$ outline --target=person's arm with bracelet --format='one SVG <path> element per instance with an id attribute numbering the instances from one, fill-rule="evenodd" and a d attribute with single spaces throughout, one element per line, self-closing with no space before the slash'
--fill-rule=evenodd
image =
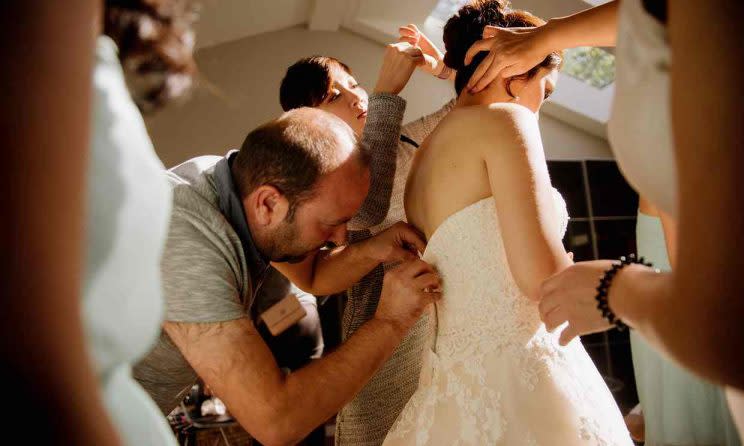
<path id="1" fill-rule="evenodd" d="M 744 129 L 741 124 L 743 85 L 732 73 L 744 71 L 744 41 L 732 37 L 738 28 L 738 19 L 744 12 L 744 5 L 720 1 L 701 3 L 681 0 L 669 3 L 669 31 L 672 60 L 685 62 L 671 68 L 672 132 L 675 143 L 679 185 L 679 234 L 678 253 L 673 274 L 655 278 L 661 292 L 648 311 L 640 307 L 639 298 L 632 298 L 633 282 L 640 281 L 631 275 L 619 275 L 618 292 L 610 301 L 618 316 L 631 322 L 648 339 L 688 367 L 710 379 L 744 390 L 744 327 L 739 319 L 744 312 L 744 284 L 739 277 L 744 267 L 740 249 L 744 244 L 744 197 L 741 193 L 741 168 L 744 164 Z M 714 23 L 703 38 L 690 32 L 689 23 Z M 726 95 L 716 94 L 722 84 L 728 86 Z M 637 271 L 636 276 L 640 279 L 647 271 Z M 699 86 L 693 92 L 689 85 Z"/>
<path id="2" fill-rule="evenodd" d="M 740 192 L 740 170 L 744 163 L 744 129 L 741 125 L 743 86 L 733 74 L 744 69 L 744 40 L 731 38 L 737 27 L 736 19 L 744 13 L 744 5 L 718 1 L 702 4 L 692 1 L 678 1 L 670 4 L 668 29 L 673 60 L 685 61 L 671 69 L 672 127 L 678 172 L 679 204 L 678 254 L 673 260 L 675 271 L 661 274 L 641 265 L 629 265 L 613 279 L 608 296 L 608 304 L 617 317 L 640 332 L 650 343 L 693 371 L 710 380 L 744 390 L 744 327 L 739 319 L 744 312 L 744 284 L 739 278 L 744 267 L 740 249 L 744 242 L 744 197 Z M 580 262 L 544 284 L 541 311 L 544 317 L 558 307 L 564 313 L 559 319 L 570 320 L 563 338 L 608 329 L 607 321 L 592 307 L 598 275 L 611 266 L 610 261 Z M 716 23 L 706 29 L 705 39 L 689 31 L 689 23 Z M 721 85 L 726 85 L 726 95 L 717 94 Z"/>
<path id="3" fill-rule="evenodd" d="M 0 83 L 6 87 L 0 130 L 6 149 L 2 175 L 4 216 L 0 236 L 6 263 L 1 281 L 4 300 L 3 344 L 2 351 L 6 401 L 12 402 L 12 411 L 21 419 L 33 413 L 33 425 L 42 427 L 33 432 L 34 442 L 46 444 L 117 445 L 119 440 L 102 404 L 97 379 L 86 347 L 81 308 L 84 244 L 84 209 L 91 123 L 92 77 L 96 23 L 100 22 L 100 1 L 75 0 L 71 2 L 26 1 L 5 3 L 3 7 L 2 58 L 6 63 L 0 75 Z M 48 224 L 51 215 L 55 224 Z"/>

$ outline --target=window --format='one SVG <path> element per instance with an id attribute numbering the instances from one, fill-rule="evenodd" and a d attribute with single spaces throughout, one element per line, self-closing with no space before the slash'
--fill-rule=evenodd
<path id="1" fill-rule="evenodd" d="M 608 2 L 610 0 L 584 0 L 585 3 L 587 3 L 592 6 L 598 6 Z"/>
<path id="2" fill-rule="evenodd" d="M 579 47 L 564 51 L 564 64 L 562 68 L 562 72 L 590 85 L 596 88 L 601 89 L 615 81 L 615 59 L 614 55 L 603 49 L 594 47 Z"/>
<path id="3" fill-rule="evenodd" d="M 452 16 L 463 6 L 469 2 L 469 0 L 439 0 L 437 4 L 434 9 L 430 15 L 430 17 L 438 20 L 444 23 Z"/>

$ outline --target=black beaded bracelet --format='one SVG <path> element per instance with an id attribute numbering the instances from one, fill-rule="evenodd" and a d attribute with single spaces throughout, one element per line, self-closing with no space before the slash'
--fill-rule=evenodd
<path id="1" fill-rule="evenodd" d="M 645 262 L 643 257 L 637 260 L 635 254 L 630 254 L 627 258 L 624 256 L 620 257 L 619 261 L 614 262 L 612 267 L 605 272 L 597 288 L 597 294 L 595 298 L 597 302 L 597 307 L 602 313 L 603 317 L 622 331 L 628 328 L 626 324 L 616 316 L 614 312 L 609 308 L 608 301 L 608 292 L 611 285 L 612 281 L 616 275 L 621 269 L 630 264 L 640 264 L 645 266 L 652 267 L 651 262 Z"/>

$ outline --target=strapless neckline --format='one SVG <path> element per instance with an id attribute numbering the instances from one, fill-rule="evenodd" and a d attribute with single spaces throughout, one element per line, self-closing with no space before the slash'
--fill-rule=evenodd
<path id="1" fill-rule="evenodd" d="M 489 196 L 479 200 L 456 211 L 448 216 L 441 222 L 428 239 L 426 248 L 422 256 L 425 256 L 430 249 L 434 242 L 447 226 L 452 224 L 455 220 L 473 209 L 477 208 L 493 199 L 493 196 Z"/>

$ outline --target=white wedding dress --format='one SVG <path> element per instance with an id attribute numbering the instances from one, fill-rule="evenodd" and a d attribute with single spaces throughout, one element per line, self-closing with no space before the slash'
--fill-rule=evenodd
<path id="1" fill-rule="evenodd" d="M 557 334 L 548 333 L 539 318 L 537 304 L 523 295 L 510 272 L 500 232 L 493 198 L 485 198 L 457 212 L 444 221 L 430 238 L 423 260 L 437 267 L 443 281 L 443 299 L 436 305 L 431 322 L 431 348 L 426 350 L 419 386 L 388 434 L 384 445 L 518 445 L 563 446 L 590 445 L 633 445 L 613 397 L 578 339 L 563 348 L 558 345 Z M 555 190 L 556 208 L 555 230 L 564 235 L 568 218 L 564 201 Z"/>

